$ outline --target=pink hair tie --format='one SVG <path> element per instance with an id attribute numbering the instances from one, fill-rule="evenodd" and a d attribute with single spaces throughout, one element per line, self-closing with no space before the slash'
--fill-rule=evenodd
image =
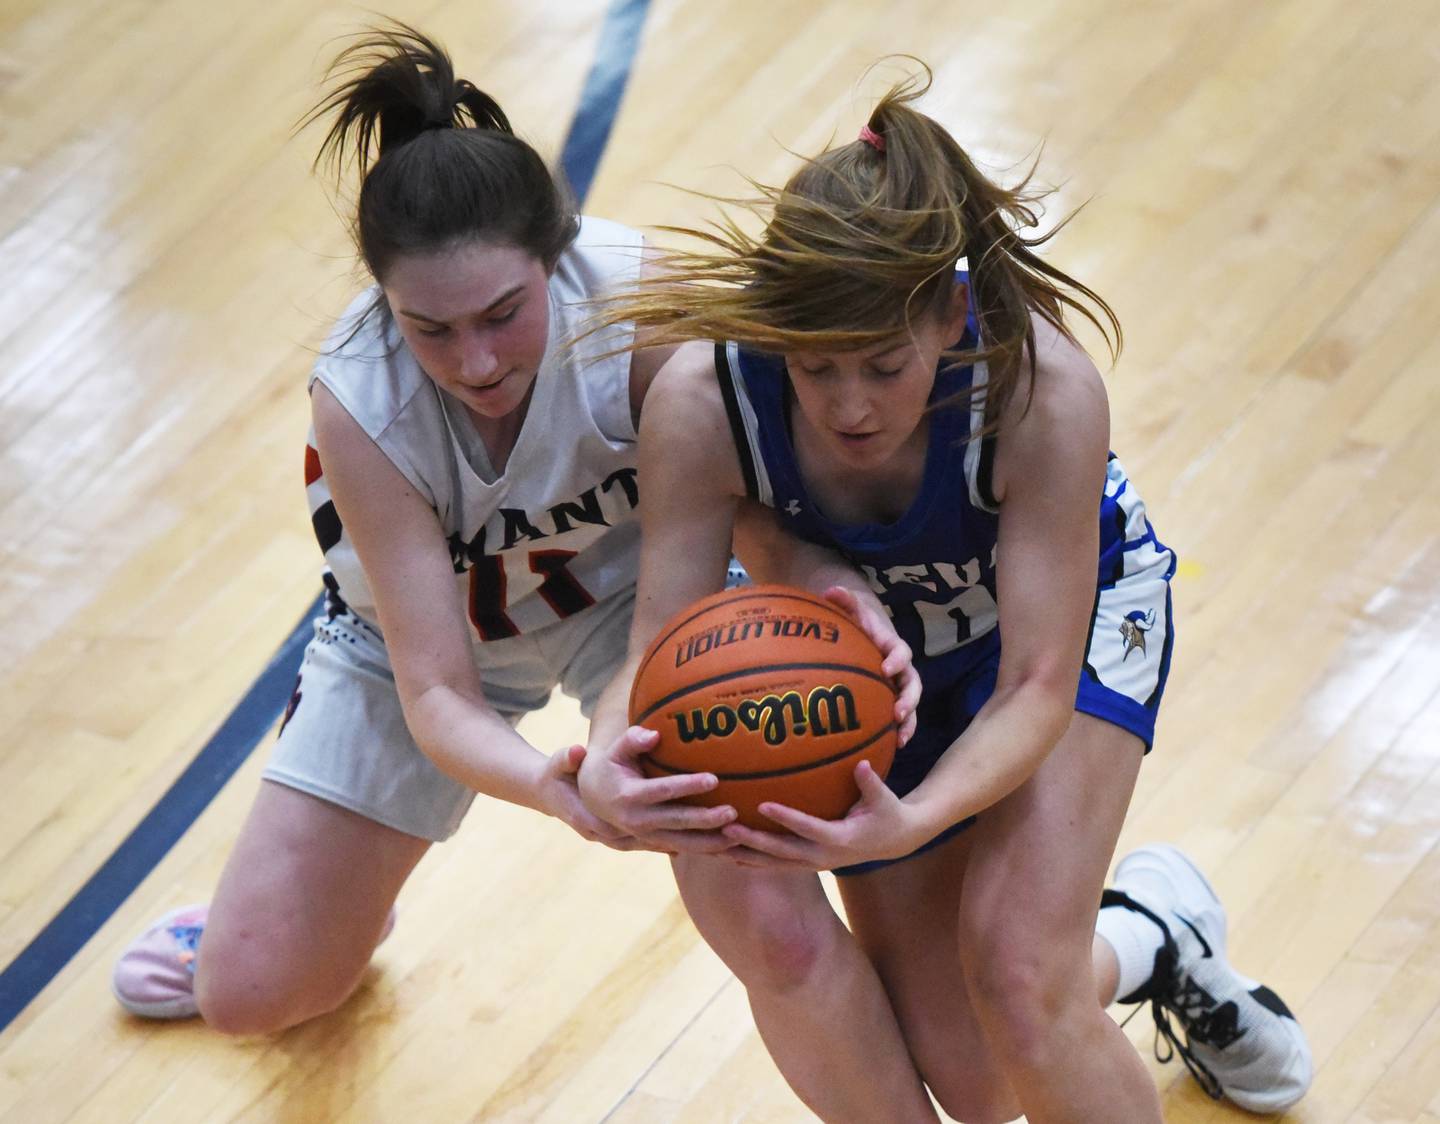
<path id="1" fill-rule="evenodd" d="M 860 126 L 859 139 L 872 146 L 877 151 L 882 153 L 885 151 L 886 145 L 884 137 L 872 130 L 868 124 Z"/>

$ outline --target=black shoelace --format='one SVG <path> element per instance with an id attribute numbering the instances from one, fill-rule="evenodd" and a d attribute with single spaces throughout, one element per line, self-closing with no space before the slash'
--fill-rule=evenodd
<path id="1" fill-rule="evenodd" d="M 1154 1055 L 1164 1065 L 1178 1055 L 1202 1089 L 1213 1099 L 1218 1100 L 1223 1098 L 1223 1090 L 1217 1078 L 1201 1060 L 1195 1056 L 1189 1044 L 1191 1033 L 1186 1027 L 1185 1042 L 1181 1041 L 1170 1021 L 1170 1013 L 1158 997 L 1151 1001 L 1152 1015 L 1156 1030 L 1154 1045 Z M 1166 1051 L 1162 1054 L 1162 1040 Z M 1181 1015 L 1182 1027 L 1186 1024 Z"/>
<path id="2" fill-rule="evenodd" d="M 1190 1041 L 1223 1049 L 1243 1035 L 1237 1026 L 1238 1012 L 1233 1001 L 1218 1006 L 1210 994 L 1177 969 L 1178 949 L 1167 925 L 1150 910 L 1121 892 L 1107 889 L 1102 900 L 1104 905 L 1121 905 L 1146 916 L 1158 926 L 1164 935 L 1163 946 L 1156 952 L 1154 972 L 1146 994 L 1138 993 L 1127 999 L 1139 1002 L 1120 1024 L 1124 1027 L 1144 1005 L 1144 1000 L 1149 999 L 1155 1028 L 1154 1055 L 1161 1064 L 1167 1064 L 1178 1055 L 1198 1084 L 1213 1100 L 1223 1099 L 1223 1089 L 1217 1077 L 1194 1053 Z M 1171 1019 L 1172 1007 L 1184 1034 L 1183 1042 Z"/>
<path id="3" fill-rule="evenodd" d="M 1183 1042 L 1171 1020 L 1170 1013 L 1158 992 L 1149 1000 L 1155 1029 L 1154 1055 L 1161 1064 L 1167 1064 L 1178 1055 L 1198 1084 L 1213 1100 L 1223 1099 L 1223 1090 L 1219 1081 L 1206 1065 L 1195 1055 L 1189 1044 L 1192 1032 L 1184 1014 L 1177 1010 L 1184 1036 Z M 1173 974 L 1174 953 L 1167 940 L 1167 946 L 1157 954 L 1157 962 L 1164 957 L 1167 974 Z M 1120 1024 L 1123 1028 L 1144 1006 L 1143 1002 L 1134 1007 Z M 1194 1034 L 1197 1041 L 1206 1042 L 1202 1032 Z M 1173 999 L 1172 995 L 1166 992 L 1166 998 Z"/>

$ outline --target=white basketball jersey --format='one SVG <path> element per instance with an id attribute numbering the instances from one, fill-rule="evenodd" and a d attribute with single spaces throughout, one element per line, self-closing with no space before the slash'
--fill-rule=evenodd
<path id="1" fill-rule="evenodd" d="M 635 584 L 639 544 L 636 438 L 629 399 L 629 353 L 599 357 L 631 340 L 629 325 L 573 343 L 593 309 L 583 305 L 590 298 L 637 281 L 643 244 L 639 233 L 617 224 L 586 217 L 576 242 L 563 254 L 549 282 L 550 337 L 522 428 L 502 474 L 495 473 L 465 407 L 425 376 L 389 316 L 377 313 L 360 319 L 381 294 L 376 286 L 356 298 L 333 330 L 310 378 L 321 381 L 434 509 L 444 530 L 478 641 L 511 637 L 556 622 Z M 307 491 L 314 525 L 333 580 L 330 591 L 372 624 L 378 621 L 369 583 L 331 500 L 312 434 L 306 462 Z"/>

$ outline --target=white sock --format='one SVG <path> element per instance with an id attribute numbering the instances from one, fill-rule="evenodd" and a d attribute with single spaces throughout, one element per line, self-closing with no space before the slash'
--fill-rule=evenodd
<path id="1" fill-rule="evenodd" d="M 1164 933 L 1158 925 L 1143 914 L 1119 905 L 1111 905 L 1100 909 L 1095 932 L 1108 943 L 1115 952 L 1119 966 L 1119 979 L 1115 999 L 1130 995 L 1149 981 L 1154 973 L 1156 953 L 1164 944 Z"/>

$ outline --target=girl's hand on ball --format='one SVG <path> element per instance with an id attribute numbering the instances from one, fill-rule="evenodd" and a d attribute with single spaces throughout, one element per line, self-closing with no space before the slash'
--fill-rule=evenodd
<path id="1" fill-rule="evenodd" d="M 551 755 L 546 766 L 542 783 L 543 798 L 548 812 L 564 822 L 585 839 L 601 843 L 618 850 L 636 850 L 645 847 L 642 842 L 593 814 L 582 801 L 577 784 L 577 774 L 586 755 L 585 746 L 573 745 Z"/>
<path id="2" fill-rule="evenodd" d="M 836 585 L 826 589 L 824 597 L 852 617 L 883 654 L 882 670 L 890 679 L 896 690 L 895 716 L 898 730 L 898 746 L 903 747 L 915 732 L 917 721 L 915 712 L 921 695 L 921 684 L 918 672 L 914 669 L 911 649 L 898 635 L 890 618 L 873 595 L 863 597 L 847 587 Z"/>
<path id="3" fill-rule="evenodd" d="M 928 840 L 928 829 L 915 818 L 913 811 L 892 792 L 867 761 L 856 765 L 855 777 L 862 795 L 841 821 L 820 819 L 792 808 L 770 802 L 759 804 L 759 811 L 794 834 L 788 835 L 755 830 L 738 823 L 723 828 L 723 833 L 737 848 L 726 856 L 745 866 L 791 869 L 827 870 L 873 860 L 903 857 Z"/>
<path id="4" fill-rule="evenodd" d="M 714 774 L 706 773 L 647 779 L 639 767 L 639 757 L 654 748 L 659 734 L 642 727 L 630 726 L 610 748 L 589 750 L 579 764 L 578 790 L 586 808 L 595 817 L 638 839 L 644 848 L 668 852 L 714 853 L 732 848 L 733 844 L 717 830 L 735 819 L 735 810 L 728 805 L 710 808 L 678 803 L 679 798 L 709 791 L 718 783 Z"/>

